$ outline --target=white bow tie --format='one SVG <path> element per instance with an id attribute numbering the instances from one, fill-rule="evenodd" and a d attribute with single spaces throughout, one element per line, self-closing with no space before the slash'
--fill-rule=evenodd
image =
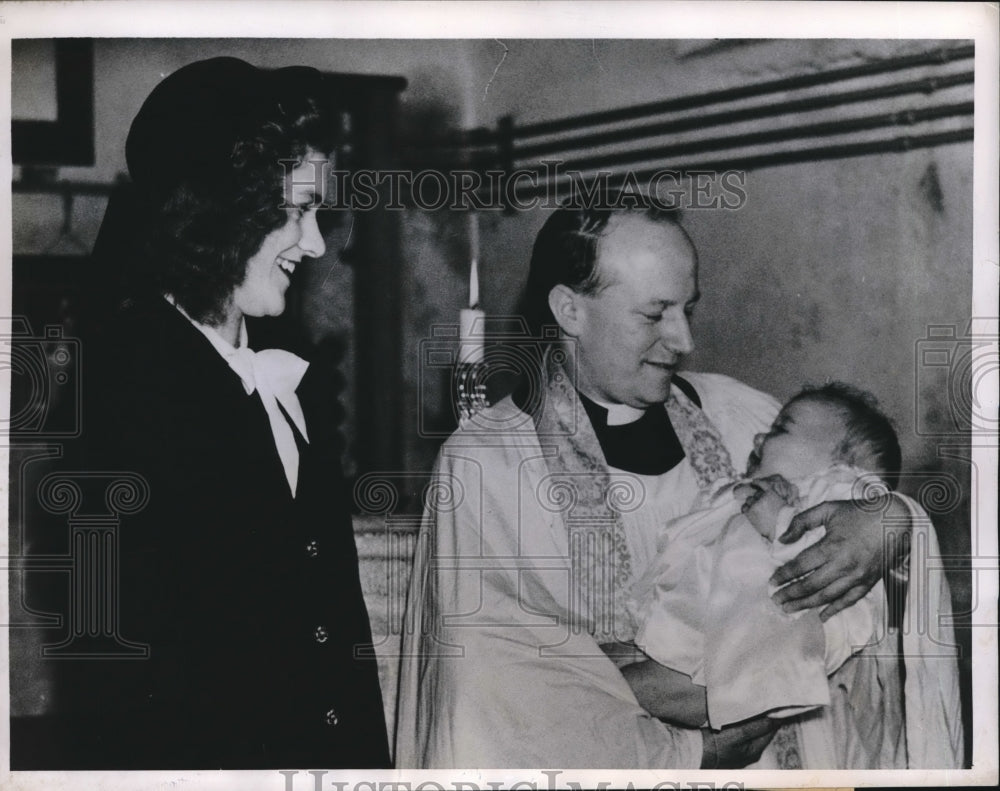
<path id="1" fill-rule="evenodd" d="M 195 321 L 170 295 L 164 295 L 165 299 L 179 311 L 211 344 L 240 378 L 248 395 L 258 391 L 268 417 L 275 444 L 293 497 L 297 488 L 299 453 L 293 432 L 281 410 L 282 406 L 305 440 L 309 442 L 304 416 L 296 391 L 308 367 L 308 363 L 293 353 L 277 349 L 268 349 L 255 352 L 247 347 L 246 323 L 241 321 L 239 331 L 239 347 L 234 347 L 213 328 Z"/>
<path id="2" fill-rule="evenodd" d="M 308 367 L 308 363 L 293 353 L 277 349 L 267 349 L 255 352 L 245 346 L 226 353 L 225 358 L 230 367 L 239 376 L 248 395 L 257 390 L 269 418 L 276 445 L 293 497 L 297 487 L 299 453 L 293 432 L 281 410 L 280 405 L 295 424 L 304 439 L 308 442 L 308 437 L 305 420 L 296 391 Z"/>

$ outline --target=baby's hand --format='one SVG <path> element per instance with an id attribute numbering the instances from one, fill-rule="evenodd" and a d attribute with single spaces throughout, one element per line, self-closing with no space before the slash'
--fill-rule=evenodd
<path id="1" fill-rule="evenodd" d="M 741 510 L 759 534 L 768 539 L 773 541 L 776 523 L 781 510 L 786 507 L 798 507 L 798 488 L 779 475 L 772 475 L 765 478 L 757 479 L 749 484 L 743 484 L 735 489 L 736 496 L 745 496 L 746 498 Z"/>
<path id="2" fill-rule="evenodd" d="M 779 495 L 784 501 L 787 506 L 794 507 L 799 507 L 799 491 L 796 485 L 790 482 L 779 474 L 773 474 L 766 477 L 754 480 L 754 484 L 766 487 L 773 492 Z"/>

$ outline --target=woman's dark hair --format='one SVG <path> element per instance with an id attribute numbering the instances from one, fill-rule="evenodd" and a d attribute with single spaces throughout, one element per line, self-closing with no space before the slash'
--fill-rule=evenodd
<path id="1" fill-rule="evenodd" d="M 267 235 L 287 223 L 285 175 L 302 160 L 310 147 L 327 156 L 336 144 L 329 111 L 322 103 L 322 77 L 316 70 L 298 67 L 266 72 L 233 58 L 219 58 L 190 65 L 168 77 L 150 96 L 131 128 L 127 149 L 129 168 L 143 204 L 140 248 L 149 283 L 159 292 L 170 294 L 193 319 L 207 323 L 221 321 L 229 295 L 244 279 L 247 260 L 258 250 Z"/>
<path id="2" fill-rule="evenodd" d="M 817 400 L 839 409 L 844 416 L 845 434 L 835 451 L 836 460 L 868 469 L 879 474 L 892 491 L 897 487 L 902 463 L 900 445 L 892 422 L 881 410 L 877 400 L 871 393 L 841 382 L 832 382 L 819 386 L 806 386 L 789 403 L 803 399 Z"/>
<path id="3" fill-rule="evenodd" d="M 640 195 L 620 194 L 601 195 L 586 204 L 575 202 L 565 204 L 553 212 L 537 235 L 532 252 L 527 281 L 521 301 L 520 310 L 535 338 L 542 337 L 542 328 L 557 324 L 548 303 L 549 292 L 557 285 L 566 285 L 578 293 L 588 295 L 596 294 L 602 286 L 597 258 L 599 240 L 606 235 L 609 223 L 614 215 L 628 212 L 637 213 L 656 222 L 673 225 L 687 236 L 679 222 L 679 211 L 662 208 Z"/>

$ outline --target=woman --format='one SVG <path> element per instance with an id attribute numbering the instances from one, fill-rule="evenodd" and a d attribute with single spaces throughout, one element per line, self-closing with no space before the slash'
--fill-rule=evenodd
<path id="1" fill-rule="evenodd" d="M 266 72 L 229 57 L 191 64 L 164 79 L 143 105 L 127 138 L 127 159 L 133 186 L 131 245 L 114 241 L 121 228 L 101 230 L 105 248 L 129 249 L 130 298 L 87 348 L 84 433 L 74 469 L 139 472 L 149 486 L 149 501 L 137 514 L 121 518 L 119 535 L 118 634 L 127 643 L 149 646 L 147 657 L 55 662 L 54 704 L 64 737 L 58 757 L 50 750 L 46 768 L 225 768 L 387 766 L 389 762 L 382 705 L 374 658 L 362 658 L 372 639 L 360 585 L 346 491 L 341 483 L 331 394 L 318 371 L 288 352 L 251 353 L 244 319 L 282 314 L 290 279 L 302 259 L 324 254 L 312 160 L 324 158 L 333 147 L 319 102 L 322 77 L 312 69 L 294 68 Z"/>

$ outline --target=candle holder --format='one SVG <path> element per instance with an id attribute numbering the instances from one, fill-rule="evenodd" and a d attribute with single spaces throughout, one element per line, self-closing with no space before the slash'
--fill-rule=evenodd
<path id="1" fill-rule="evenodd" d="M 487 366 L 482 360 L 474 362 L 460 362 L 455 366 L 453 376 L 453 390 L 460 419 L 467 420 L 489 405 L 486 388 Z"/>
<path id="2" fill-rule="evenodd" d="M 467 420 L 489 405 L 486 392 L 486 378 L 488 373 L 484 360 L 485 338 L 485 313 L 474 303 L 472 307 L 460 311 L 460 334 L 458 360 L 453 373 L 453 387 L 460 420 Z"/>

